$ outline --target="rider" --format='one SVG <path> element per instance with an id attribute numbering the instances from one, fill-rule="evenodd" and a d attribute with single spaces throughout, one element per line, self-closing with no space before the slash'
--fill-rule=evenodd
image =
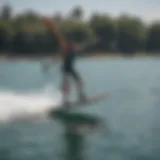
<path id="1" fill-rule="evenodd" d="M 80 76 L 75 69 L 74 65 L 75 59 L 76 54 L 84 49 L 88 44 L 86 44 L 82 46 L 78 47 L 75 43 L 71 42 L 67 42 L 62 35 L 58 27 L 52 22 L 48 18 L 44 18 L 45 24 L 46 24 L 48 28 L 50 28 L 57 38 L 60 44 L 63 53 L 63 57 L 62 74 L 63 78 L 62 83 L 62 87 L 64 102 L 68 101 L 67 100 L 67 96 L 70 88 L 69 85 L 69 78 L 72 77 L 76 82 L 79 93 L 80 100 L 82 101 L 86 100 L 83 89 L 83 85 L 82 80 Z M 96 42 L 95 40 L 94 43 Z"/>
<path id="2" fill-rule="evenodd" d="M 84 86 L 80 75 L 79 74 L 75 69 L 74 63 L 75 63 L 76 56 L 77 52 L 79 52 L 78 48 L 76 46 L 73 42 L 69 42 L 66 47 L 64 51 L 63 57 L 62 72 L 63 79 L 62 84 L 62 88 L 64 96 L 64 98 L 67 98 L 68 93 L 70 88 L 69 85 L 69 78 L 71 77 L 75 80 L 78 90 L 79 97 L 81 101 L 85 101 L 86 99 L 85 94 L 84 96 L 84 91 L 83 86 Z"/>

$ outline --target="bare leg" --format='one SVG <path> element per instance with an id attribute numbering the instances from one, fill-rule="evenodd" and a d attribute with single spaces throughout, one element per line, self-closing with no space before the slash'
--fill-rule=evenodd
<path id="1" fill-rule="evenodd" d="M 84 83 L 83 83 L 81 78 L 79 77 L 80 78 L 76 79 L 76 82 L 78 90 L 80 96 L 84 95 Z"/>
<path id="2" fill-rule="evenodd" d="M 63 103 L 64 105 L 68 105 L 68 100 L 70 88 L 69 83 L 69 76 L 65 73 L 63 73 L 62 77 L 63 75 L 62 80 L 62 95 Z"/>
<path id="3" fill-rule="evenodd" d="M 78 73 L 77 73 L 74 71 L 72 71 L 72 74 L 77 86 L 78 94 L 78 95 L 81 101 L 82 99 L 82 101 L 86 100 L 84 92 L 84 84 L 81 78 Z"/>

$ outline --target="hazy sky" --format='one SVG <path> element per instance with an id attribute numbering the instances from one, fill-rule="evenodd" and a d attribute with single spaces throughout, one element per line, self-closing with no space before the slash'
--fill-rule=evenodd
<path id="1" fill-rule="evenodd" d="M 52 15 L 56 12 L 60 12 L 64 14 L 70 11 L 73 7 L 77 5 L 81 5 L 84 9 L 85 13 L 85 16 L 89 16 L 93 11 L 104 12 L 110 13 L 111 15 L 116 16 L 120 13 L 123 12 L 127 12 L 133 15 L 135 15 L 139 16 L 145 20 L 145 21 L 160 20 L 160 0 L 0 0 L 0 6 L 7 2 L 12 5 L 14 13 L 21 12 L 25 10 L 26 9 L 34 9 L 34 10 L 43 14 L 52 14 Z"/>

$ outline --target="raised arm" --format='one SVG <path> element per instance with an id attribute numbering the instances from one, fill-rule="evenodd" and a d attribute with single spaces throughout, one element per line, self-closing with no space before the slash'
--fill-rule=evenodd
<path id="1" fill-rule="evenodd" d="M 67 45 L 67 41 L 65 39 L 62 35 L 59 29 L 55 24 L 55 23 L 50 20 L 49 18 L 45 17 L 43 18 L 46 26 L 52 30 L 53 34 L 55 34 L 55 35 L 57 38 L 59 42 L 61 47 L 64 49 L 65 49 Z"/>
<path id="2" fill-rule="evenodd" d="M 45 17 L 44 16 L 44 21 L 46 26 L 52 30 L 53 33 L 53 35 L 54 33 L 57 38 L 59 42 L 61 47 L 62 47 L 63 50 L 66 50 L 68 45 L 68 43 L 65 39 L 61 33 L 59 29 L 55 24 L 55 23 L 50 20 L 49 18 Z M 97 40 L 90 41 L 90 42 L 79 45 L 75 45 L 75 50 L 80 51 L 82 51 L 87 47 L 91 45 L 93 45 L 97 43 L 97 41 L 100 41 L 96 39 Z"/>

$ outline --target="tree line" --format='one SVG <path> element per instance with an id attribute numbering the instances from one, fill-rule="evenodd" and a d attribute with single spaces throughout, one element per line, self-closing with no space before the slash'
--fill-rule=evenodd
<path id="1" fill-rule="evenodd" d="M 109 15 L 101 13 L 93 13 L 89 19 L 84 19 L 84 10 L 81 6 L 77 6 L 66 16 L 62 16 L 62 13 L 57 13 L 50 17 L 60 28 L 62 32 L 66 39 L 74 41 L 80 44 L 85 42 L 92 41 L 96 36 L 100 39 L 95 45 L 89 46 L 86 50 L 88 54 L 94 52 L 103 52 L 107 54 L 107 51 L 111 53 L 118 52 L 125 54 L 131 54 L 143 52 L 147 52 L 151 54 L 160 52 L 160 22 L 156 21 L 149 24 L 146 24 L 143 20 L 138 17 L 131 16 L 126 14 L 121 14 L 119 17 L 115 18 Z M 12 14 L 12 8 L 8 5 L 6 5 L 1 8 L 0 19 L 0 54 L 9 53 L 14 55 L 17 54 L 37 55 L 49 53 L 53 54 L 57 52 L 59 47 L 59 44 L 57 40 L 50 31 L 45 26 L 41 15 L 31 10 L 26 11 L 22 13 L 15 15 Z"/>

